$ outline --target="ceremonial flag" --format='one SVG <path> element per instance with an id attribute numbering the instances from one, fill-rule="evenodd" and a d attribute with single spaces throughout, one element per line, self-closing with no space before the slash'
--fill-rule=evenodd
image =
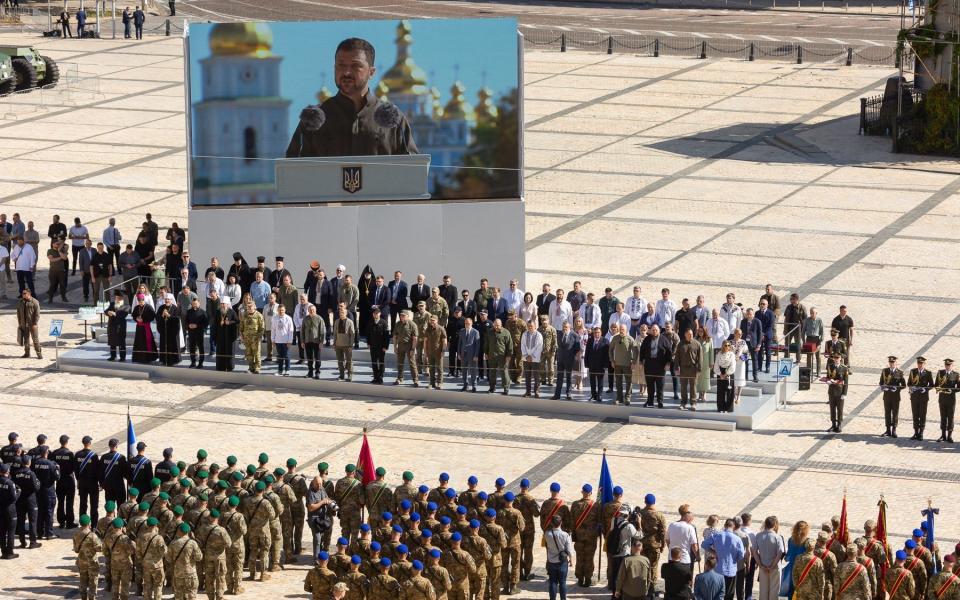
<path id="1" fill-rule="evenodd" d="M 136 451 L 137 439 L 129 412 L 129 408 L 128 407 L 127 416 L 127 459 L 131 458 L 136 455 Z"/>
<path id="2" fill-rule="evenodd" d="M 932 507 L 932 501 L 928 499 L 928 508 L 922 511 L 922 515 L 926 516 L 926 522 L 927 528 L 924 545 L 931 553 L 932 556 L 934 554 L 935 536 L 934 523 L 935 519 L 935 515 L 939 513 L 939 509 Z M 936 562 L 934 561 L 933 573 L 937 574 Z"/>
<path id="3" fill-rule="evenodd" d="M 890 563 L 890 550 L 887 541 L 887 528 L 886 509 L 887 505 L 882 494 L 878 503 L 879 509 L 875 534 L 876 541 L 880 544 L 884 551 L 885 559 L 880 565 L 881 578 L 878 584 L 881 588 L 881 592 L 885 591 L 886 574 Z M 883 597 L 882 592 L 879 596 Z"/>
<path id="4" fill-rule="evenodd" d="M 598 487 L 598 494 L 601 505 L 608 503 L 613 502 L 613 484 L 606 457 L 605 449 L 604 448 Z"/>
<path id="5" fill-rule="evenodd" d="M 366 433 L 366 429 L 363 430 L 363 439 L 358 459 L 356 465 L 361 477 L 361 481 L 364 488 L 375 479 L 375 466 L 371 450 L 368 441 Z"/>
<path id="6" fill-rule="evenodd" d="M 840 518 L 840 523 L 837 532 L 835 532 L 835 539 L 841 543 L 844 546 L 849 543 L 849 537 L 846 494 L 844 493 Z"/>

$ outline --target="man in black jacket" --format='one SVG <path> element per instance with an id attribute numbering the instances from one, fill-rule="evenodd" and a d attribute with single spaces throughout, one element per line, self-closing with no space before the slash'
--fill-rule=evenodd
<path id="1" fill-rule="evenodd" d="M 152 461 L 144 455 L 147 446 L 143 441 L 139 441 L 136 446 L 137 455 L 128 461 L 126 477 L 129 483 L 129 488 L 135 488 L 140 491 L 137 500 L 140 501 L 145 493 L 151 488 L 150 483 L 154 476 Z"/>
<path id="2" fill-rule="evenodd" d="M 61 476 L 58 465 L 49 458 L 49 448 L 45 445 L 39 447 L 40 452 L 33 460 L 33 469 L 40 484 L 37 494 L 38 515 L 37 522 L 37 535 L 43 539 L 50 539 L 54 538 L 53 529 L 53 522 L 57 499 L 55 488 Z"/>
<path id="3" fill-rule="evenodd" d="M 658 408 L 663 408 L 663 382 L 667 367 L 671 364 L 672 348 L 672 343 L 667 337 L 660 334 L 660 329 L 658 325 L 653 325 L 650 329 L 649 334 L 644 340 L 640 349 L 640 359 L 643 363 L 648 393 L 648 397 L 645 407 L 653 407 L 654 398 L 656 398 Z"/>
<path id="4" fill-rule="evenodd" d="M 589 374 L 591 394 L 591 399 L 597 402 L 602 402 L 601 394 L 603 390 L 603 375 L 609 365 L 609 346 L 607 341 L 603 336 L 600 327 L 595 327 L 592 332 L 592 337 L 588 340 L 585 352 L 584 358 Z"/>
<path id="5" fill-rule="evenodd" d="M 82 438 L 83 448 L 75 453 L 75 470 L 79 495 L 79 513 L 89 515 L 92 522 L 96 523 L 98 518 L 99 495 L 100 485 L 99 477 L 100 463 L 99 456 L 90 447 L 93 439 L 87 435 Z"/>
<path id="6" fill-rule="evenodd" d="M 26 537 L 29 536 L 30 542 L 29 549 L 39 548 L 42 544 L 37 541 L 37 530 L 38 508 L 36 495 L 40 488 L 40 481 L 30 467 L 32 458 L 28 455 L 21 455 L 19 463 L 14 469 L 12 478 L 21 492 L 16 504 L 17 514 L 17 532 L 19 536 L 21 548 L 27 548 Z"/>
<path id="7" fill-rule="evenodd" d="M 557 345 L 557 376 L 555 390 L 553 397 L 555 399 L 560 399 L 564 381 L 566 382 L 566 399 L 571 400 L 570 389 L 572 372 L 576 363 L 576 356 L 580 349 L 580 336 L 572 331 L 569 322 L 563 322 L 562 331 L 558 334 Z"/>
<path id="8" fill-rule="evenodd" d="M 119 442 L 115 437 L 108 441 L 109 451 L 102 456 L 100 462 L 99 483 L 104 492 L 106 501 L 115 500 L 119 506 L 126 500 L 126 488 L 127 460 L 117 449 Z"/>
<path id="9" fill-rule="evenodd" d="M 16 505 L 21 492 L 13 480 L 9 478 L 10 465 L 0 462 L 0 559 L 13 559 L 19 556 L 13 552 L 17 518 Z"/>
<path id="10" fill-rule="evenodd" d="M 59 439 L 60 447 L 50 454 L 50 458 L 57 464 L 60 476 L 55 486 L 56 498 L 56 507 L 57 521 L 61 529 L 71 529 L 76 527 L 76 522 L 74 516 L 74 500 L 76 492 L 76 483 L 75 476 L 76 460 L 72 451 L 68 448 L 69 436 L 61 435 Z"/>
<path id="11" fill-rule="evenodd" d="M 385 354 L 389 346 L 390 336 L 387 327 L 386 320 L 381 319 L 381 309 L 377 306 L 373 306 L 371 313 L 371 320 L 368 330 L 368 345 L 371 357 L 373 373 L 373 383 L 383 384 Z"/>
<path id="12" fill-rule="evenodd" d="M 537 296 L 536 300 L 536 304 L 538 308 L 538 316 L 544 315 L 548 314 L 550 306 L 555 299 L 556 301 L 556 296 L 550 292 L 551 288 L 550 284 L 545 283 L 542 287 L 542 293 Z"/>
<path id="13" fill-rule="evenodd" d="M 200 302 L 199 298 L 195 297 L 191 301 L 191 307 L 188 309 L 185 320 L 187 329 L 188 345 L 191 362 L 190 367 L 202 368 L 204 360 L 204 333 L 209 323 L 209 320 L 206 312 L 200 308 Z M 211 331 L 211 338 L 214 336 Z M 197 362 L 198 356 L 199 353 L 199 362 Z"/>
<path id="14" fill-rule="evenodd" d="M 457 303 L 458 295 L 458 288 L 452 284 L 452 278 L 448 275 L 443 275 L 443 283 L 438 287 L 440 291 L 440 296 L 445 299 L 451 312 Z"/>

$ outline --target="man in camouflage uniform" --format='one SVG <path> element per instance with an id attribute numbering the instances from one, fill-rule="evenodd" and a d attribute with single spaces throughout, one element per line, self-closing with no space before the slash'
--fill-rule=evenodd
<path id="1" fill-rule="evenodd" d="M 930 579 L 928 587 L 928 596 L 929 600 L 956 600 L 960 599 L 960 578 L 955 574 L 956 562 L 954 554 L 949 554 L 944 557 L 942 562 L 943 570 Z"/>
<path id="2" fill-rule="evenodd" d="M 360 566 L 363 560 L 358 556 L 354 555 L 347 558 L 345 572 L 340 575 L 339 580 L 348 586 L 348 590 L 344 600 L 366 600 L 369 583 L 366 575 L 360 572 Z"/>
<path id="3" fill-rule="evenodd" d="M 271 537 L 270 560 L 270 571 L 278 571 L 282 570 L 281 554 L 283 549 L 283 541 L 281 519 L 284 509 L 284 504 L 275 490 L 275 486 L 278 480 L 271 474 L 267 474 L 262 480 L 268 485 L 263 495 L 273 506 L 275 512 L 275 516 L 271 521 L 269 527 Z"/>
<path id="4" fill-rule="evenodd" d="M 539 317 L 539 326 L 538 330 L 543 338 L 543 348 L 541 354 L 540 383 L 544 385 L 554 385 L 554 369 L 557 346 L 557 332 L 555 328 L 549 324 L 549 320 L 548 316 L 544 315 Z"/>
<path id="5" fill-rule="evenodd" d="M 214 509 L 209 512 L 209 527 L 205 534 L 203 545 L 204 579 L 205 589 L 209 600 L 223 600 L 226 589 L 226 560 L 225 553 L 232 543 L 231 537 L 226 529 L 219 524 L 221 515 L 218 510 Z"/>
<path id="6" fill-rule="evenodd" d="M 830 548 L 832 540 L 831 536 L 825 531 L 819 531 L 815 547 L 815 554 L 823 562 L 824 580 L 824 599 L 831 600 L 834 596 L 834 581 L 838 566 L 838 562 L 835 555 Z"/>
<path id="7" fill-rule="evenodd" d="M 470 580 L 477 575 L 477 567 L 471 555 L 460 547 L 462 537 L 459 532 L 454 532 L 450 539 L 450 549 L 444 552 L 441 562 L 449 573 L 452 580 L 452 587 L 448 596 L 450 600 L 470 600 Z"/>
<path id="8" fill-rule="evenodd" d="M 304 501 L 308 491 L 309 483 L 302 473 L 296 472 L 297 462 L 293 457 L 286 460 L 287 472 L 283 477 L 283 481 L 289 485 L 295 496 L 295 502 L 289 507 L 292 524 L 293 556 L 288 556 L 288 560 L 302 553 L 302 543 L 306 512 Z"/>
<path id="9" fill-rule="evenodd" d="M 127 501 L 123 502 L 116 510 L 119 517 L 127 523 L 131 520 L 136 513 L 139 503 L 137 499 L 140 491 L 135 487 L 130 487 L 128 491 Z M 99 519 L 97 526 L 97 530 L 101 532 L 106 531 L 100 528 L 102 524 L 109 528 L 112 524 L 113 516 L 105 522 L 104 518 Z M 111 501 L 116 508 L 115 500 Z"/>
<path id="10" fill-rule="evenodd" d="M 417 330 L 421 334 L 418 338 L 418 342 L 416 350 L 417 362 L 422 368 L 426 363 L 425 359 L 426 329 L 429 324 L 430 314 L 426 309 L 426 301 L 419 301 L 415 309 L 412 320 Z"/>
<path id="11" fill-rule="evenodd" d="M 363 502 L 363 491 L 361 482 L 356 478 L 356 465 L 348 464 L 345 468 L 345 476 L 338 480 L 335 485 L 333 497 L 339 506 L 339 516 L 341 528 L 341 536 L 351 541 L 357 539 L 357 533 L 360 525 Z"/>
<path id="12" fill-rule="evenodd" d="M 291 486 L 287 484 L 284 478 L 286 470 L 278 466 L 274 471 L 275 483 L 273 488 L 282 505 L 282 512 L 280 516 L 282 547 L 285 562 L 295 564 L 293 531 L 294 525 L 292 513 L 297 502 L 296 494 Z"/>
<path id="13" fill-rule="evenodd" d="M 207 451 L 203 449 L 199 449 L 196 454 L 197 458 L 196 462 L 188 466 L 185 475 L 187 478 L 191 478 L 199 471 L 205 471 L 208 467 L 207 459 L 208 455 Z"/>
<path id="14" fill-rule="evenodd" d="M 582 498 L 574 502 L 570 511 L 570 516 L 573 523 L 572 532 L 576 557 L 575 572 L 579 586 L 586 587 L 591 585 L 594 568 L 594 563 L 599 535 L 599 523 L 600 511 L 592 497 L 592 485 L 584 484 L 581 489 Z"/>
<path id="15" fill-rule="evenodd" d="M 650 564 L 650 581 L 647 589 L 653 589 L 659 575 L 659 564 L 661 553 L 666 544 L 666 532 L 668 527 L 665 516 L 656 507 L 656 497 L 652 494 L 646 494 L 644 499 L 645 505 L 640 511 L 640 532 L 643 544 L 641 552 L 648 560 Z"/>
<path id="16" fill-rule="evenodd" d="M 423 562 L 415 559 L 411 564 L 412 576 L 406 581 L 401 584 L 402 596 L 405 600 L 437 600 L 437 595 L 431 582 L 422 575 L 424 568 Z"/>
<path id="17" fill-rule="evenodd" d="M 156 517 L 148 518 L 146 528 L 139 537 L 136 544 L 136 562 L 140 565 L 143 587 L 143 596 L 145 600 L 161 600 L 165 577 L 164 564 L 164 558 L 167 547 L 167 543 L 158 528 L 159 522 Z"/>
<path id="18" fill-rule="evenodd" d="M 366 487 L 364 491 L 364 504 L 369 514 L 368 521 L 372 527 L 377 527 L 381 522 L 381 515 L 390 511 L 395 504 L 393 492 L 385 482 L 386 469 L 382 467 L 378 467 L 375 472 L 375 480 L 370 482 Z M 379 540 L 383 543 L 387 540 Z"/>
<path id="19" fill-rule="evenodd" d="M 378 572 L 369 577 L 369 588 L 367 600 L 397 600 L 401 590 L 399 582 L 388 573 L 392 563 L 389 558 L 381 558 L 377 565 Z"/>
<path id="20" fill-rule="evenodd" d="M 270 574 L 266 572 L 268 568 L 271 542 L 270 524 L 276 517 L 276 512 L 271 502 L 263 496 L 267 483 L 260 481 L 255 485 L 254 494 L 245 499 L 245 514 L 249 515 L 248 534 L 250 549 L 248 561 L 251 581 L 257 579 L 257 566 L 260 562 L 259 581 L 269 580 Z"/>
<path id="21" fill-rule="evenodd" d="M 845 560 L 838 565 L 834 580 L 834 588 L 836 592 L 836 600 L 860 600 L 873 597 L 867 572 L 869 570 L 856 560 L 858 550 L 855 544 L 847 544 L 846 549 Z"/>
<path id="22" fill-rule="evenodd" d="M 123 520 L 117 516 L 111 524 L 114 530 L 108 536 L 104 543 L 110 547 L 110 561 L 106 566 L 115 585 L 112 589 L 112 600 L 128 600 L 130 582 L 133 572 L 133 557 L 135 549 L 133 543 L 123 530 L 124 524 Z"/>
<path id="23" fill-rule="evenodd" d="M 178 529 L 183 522 L 184 510 L 182 506 L 175 506 L 173 510 L 174 518 L 164 529 L 162 533 L 163 538 L 167 547 L 176 539 Z M 172 578 L 173 570 L 171 561 L 166 556 L 164 551 L 163 564 L 163 570 L 165 582 L 164 586 L 168 587 L 172 586 Z"/>
<path id="24" fill-rule="evenodd" d="M 337 583 L 338 579 L 337 575 L 328 568 L 329 554 L 325 551 L 320 551 L 316 559 L 316 566 L 308 572 L 304 581 L 304 591 L 311 594 L 313 600 L 329 600 L 332 596 L 333 586 Z"/>
<path id="25" fill-rule="evenodd" d="M 147 528 L 149 506 L 146 502 L 142 502 L 138 505 L 136 515 L 127 523 L 126 530 L 129 536 L 134 543 L 138 541 L 141 535 Z M 137 591 L 137 595 L 142 595 L 143 589 L 142 568 L 138 561 L 134 560 L 133 569 L 133 577 Z"/>
<path id="26" fill-rule="evenodd" d="M 486 567 L 487 563 L 492 559 L 493 553 L 488 543 L 480 534 L 480 522 L 472 518 L 469 523 L 469 531 L 462 541 L 462 546 L 470 555 L 473 559 L 476 567 L 476 572 L 470 579 L 470 600 L 484 600 L 488 574 Z"/>
<path id="27" fill-rule="evenodd" d="M 248 365 L 248 370 L 252 373 L 259 373 L 261 365 L 261 344 L 265 328 L 263 316 L 256 309 L 252 300 L 248 300 L 245 305 L 245 309 L 239 323 L 239 332 L 244 347 L 245 359 Z"/>
<path id="28" fill-rule="evenodd" d="M 424 334 L 422 337 L 424 350 L 429 366 L 429 387 L 436 389 L 440 389 L 443 381 L 443 358 L 445 349 L 447 345 L 447 334 L 445 328 L 441 326 L 436 315 L 430 315 L 428 323 Z M 441 297 L 439 301 L 444 301 Z"/>
<path id="29" fill-rule="evenodd" d="M 507 312 L 508 317 L 504 327 L 511 336 L 513 353 L 510 355 L 509 366 L 511 381 L 519 381 L 523 371 L 523 363 L 521 341 L 522 334 L 527 330 L 526 324 L 516 313 L 515 309 L 509 309 Z"/>
<path id="30" fill-rule="evenodd" d="M 444 298 L 440 296 L 440 291 L 438 287 L 433 287 L 431 291 L 431 297 L 426 300 L 426 308 L 427 312 L 436 317 L 441 327 L 445 328 L 450 315 L 450 307 Z"/>
<path id="31" fill-rule="evenodd" d="M 532 580 L 533 550 L 536 535 L 536 519 L 541 516 L 541 508 L 533 495 L 529 492 L 530 484 L 529 480 L 525 478 L 520 481 L 520 492 L 514 501 L 514 505 L 524 517 L 525 527 L 521 534 L 521 556 L 520 560 L 521 568 L 521 580 Z"/>
<path id="32" fill-rule="evenodd" d="M 85 514 L 80 516 L 79 521 L 81 527 L 73 536 L 73 550 L 77 555 L 76 562 L 79 572 L 79 584 L 80 600 L 95 600 L 99 581 L 99 567 L 98 554 L 102 551 L 103 545 L 100 538 L 91 528 L 91 518 Z"/>
<path id="33" fill-rule="evenodd" d="M 925 600 L 928 580 L 928 570 L 926 565 L 921 558 L 914 555 L 917 545 L 914 540 L 910 539 L 905 542 L 904 550 L 906 554 L 906 558 L 904 566 L 912 573 L 915 585 L 915 591 L 914 600 Z"/>
<path id="34" fill-rule="evenodd" d="M 409 312 L 404 310 L 400 312 L 399 320 L 394 327 L 392 332 L 397 364 L 397 377 L 394 384 L 399 386 L 403 381 L 404 360 L 408 360 L 414 387 L 419 387 L 417 364 L 414 351 L 419 346 L 419 329 L 410 317 Z"/>
<path id="35" fill-rule="evenodd" d="M 503 566 L 502 577 L 503 593 L 509 595 L 515 593 L 520 577 L 520 568 L 519 564 L 521 541 L 520 535 L 526 526 L 522 514 L 513 505 L 516 496 L 511 492 L 507 492 L 503 497 L 504 506 L 497 516 L 497 522 L 503 529 L 507 539 L 507 545 L 502 549 Z"/>
<path id="36" fill-rule="evenodd" d="M 489 385 L 488 393 L 495 392 L 498 374 L 503 377 L 503 395 L 508 395 L 511 382 L 507 361 L 513 356 L 515 344 L 509 332 L 504 329 L 500 320 L 496 318 L 492 328 L 485 338 L 485 346 L 483 350 L 488 371 Z"/>
<path id="37" fill-rule="evenodd" d="M 452 587 L 452 580 L 447 569 L 440 564 L 440 560 L 442 557 L 442 551 L 437 548 L 433 548 L 428 555 L 428 565 L 424 571 L 424 575 L 431 583 L 436 594 L 437 600 L 447 600 L 447 596 Z"/>
<path id="38" fill-rule="evenodd" d="M 231 496 L 227 503 L 227 510 L 221 514 L 220 520 L 230 536 L 230 544 L 226 550 L 226 593 L 232 595 L 242 593 L 243 589 L 241 584 L 245 554 L 244 542 L 247 531 L 246 518 L 237 510 L 241 501 L 240 496 Z"/>
<path id="39" fill-rule="evenodd" d="M 885 581 L 885 589 L 888 593 L 889 600 L 914 600 L 916 593 L 916 587 L 912 573 L 905 566 L 907 555 L 902 549 L 895 552 L 895 561 L 893 566 L 887 570 Z"/>
<path id="40" fill-rule="evenodd" d="M 864 524 L 864 535 L 856 540 L 855 543 L 863 548 L 864 555 L 870 558 L 874 567 L 874 577 L 871 579 L 877 583 L 874 586 L 875 595 L 873 596 L 879 600 L 884 600 L 880 598 L 881 588 L 882 565 L 888 564 L 885 550 L 883 544 L 875 538 L 876 523 L 872 520 L 867 520 Z"/>
<path id="41" fill-rule="evenodd" d="M 486 565 L 487 575 L 487 587 L 484 593 L 484 600 L 498 600 L 500 595 L 502 573 L 503 555 L 508 543 L 507 537 L 504 530 L 496 521 L 498 516 L 496 510 L 492 508 L 487 508 L 483 515 L 485 521 L 482 526 L 480 532 L 490 547 L 493 555 Z"/>
<path id="42" fill-rule="evenodd" d="M 799 600 L 825 600 L 823 596 L 824 590 L 824 576 L 823 563 L 814 553 L 814 541 L 808 538 L 804 543 L 804 552 L 795 559 L 791 576 L 794 588 L 794 599 Z"/>
<path id="43" fill-rule="evenodd" d="M 188 524 L 182 523 L 178 529 L 176 538 L 167 548 L 166 555 L 172 565 L 173 571 L 172 581 L 175 600 L 187 600 L 196 598 L 199 582 L 197 571 L 197 567 L 203 560 L 202 552 L 198 543 L 190 535 L 191 529 Z"/>

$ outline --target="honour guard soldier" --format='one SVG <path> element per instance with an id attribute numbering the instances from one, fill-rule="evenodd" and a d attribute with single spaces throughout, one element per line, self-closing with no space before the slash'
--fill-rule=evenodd
<path id="1" fill-rule="evenodd" d="M 582 498 L 574 502 L 571 509 L 571 518 L 573 522 L 573 534 L 576 557 L 575 571 L 578 585 L 582 587 L 589 587 L 592 583 L 592 577 L 594 570 L 594 561 L 599 535 L 600 510 L 592 498 L 592 485 L 584 484 L 581 489 Z"/>
<path id="2" fill-rule="evenodd" d="M 339 507 L 339 513 L 341 528 L 341 536 L 351 541 L 357 539 L 357 533 L 360 526 L 360 513 L 363 503 L 363 491 L 361 482 L 356 478 L 356 465 L 348 464 L 345 468 L 345 476 L 336 482 L 334 496 Z"/>
<path id="3" fill-rule="evenodd" d="M 515 506 L 523 515 L 526 527 L 521 534 L 521 580 L 532 580 L 533 549 L 536 530 L 535 525 L 537 517 L 541 516 L 540 507 L 534 497 L 529 491 L 530 481 L 525 478 L 520 481 L 521 492 L 515 499 Z M 548 500 L 545 504 L 545 509 L 549 509 Z"/>
<path id="4" fill-rule="evenodd" d="M 925 425 L 930 390 L 934 385 L 933 374 L 924 368 L 926 359 L 922 356 L 916 358 L 917 366 L 909 371 L 908 381 L 914 430 L 915 434 L 910 438 L 921 442 Z"/>
<path id="5" fill-rule="evenodd" d="M 856 540 L 858 546 L 862 545 L 864 554 L 871 559 L 875 569 L 876 582 L 880 582 L 880 578 L 882 574 L 882 566 L 887 564 L 887 560 L 886 551 L 883 543 L 875 539 L 876 522 L 872 520 L 867 520 L 864 524 L 864 535 L 860 538 Z M 874 588 L 875 596 L 880 597 L 880 590 Z"/>
<path id="6" fill-rule="evenodd" d="M 437 548 L 433 548 L 428 555 L 428 565 L 424 571 L 424 575 L 431 583 L 435 592 L 437 600 L 447 600 L 447 595 L 452 587 L 452 579 L 446 568 L 440 565 L 440 560 L 442 556 L 442 552 Z M 493 587 L 498 589 L 497 584 L 493 584 Z"/>
<path id="7" fill-rule="evenodd" d="M 938 393 L 938 400 L 941 418 L 941 435 L 937 441 L 953 443 L 952 436 L 956 403 L 956 392 L 960 385 L 960 374 L 953 369 L 953 359 L 944 359 L 944 368 L 938 371 L 936 379 L 936 385 Z"/>
<path id="8" fill-rule="evenodd" d="M 389 558 L 381 558 L 377 564 L 377 574 L 369 576 L 369 591 L 367 596 L 369 600 L 396 600 L 400 595 L 401 588 L 399 582 L 388 573 L 392 563 Z"/>
<path id="9" fill-rule="evenodd" d="M 849 370 L 843 363 L 841 354 L 835 351 L 831 355 L 826 367 L 828 387 L 828 395 L 832 425 L 826 432 L 840 433 L 842 429 L 844 399 L 847 392 Z"/>
<path id="10" fill-rule="evenodd" d="M 656 496 L 649 492 L 644 499 L 645 507 L 639 511 L 640 531 L 643 543 L 642 554 L 648 558 L 650 565 L 650 578 L 648 589 L 653 589 L 659 575 L 659 563 L 661 552 L 666 546 L 666 532 L 668 527 L 665 516 L 656 507 Z"/>
<path id="11" fill-rule="evenodd" d="M 858 550 L 855 544 L 847 544 L 845 555 L 845 561 L 839 564 L 834 579 L 834 585 L 836 592 L 836 600 L 859 600 L 872 597 L 869 579 L 867 573 L 867 568 L 856 560 Z"/>
<path id="12" fill-rule="evenodd" d="M 136 541 L 136 560 L 140 563 L 139 567 L 142 573 L 143 597 L 147 600 L 160 600 L 165 577 L 164 564 L 164 558 L 167 546 L 164 536 L 159 530 L 160 523 L 156 517 L 149 517 L 146 523 L 146 529 Z"/>
<path id="13" fill-rule="evenodd" d="M 910 570 L 906 568 L 904 563 L 907 559 L 907 554 L 902 550 L 897 550 L 895 556 L 895 564 L 887 571 L 885 579 L 885 588 L 889 595 L 889 600 L 913 600 L 916 593 L 916 585 L 912 574 Z"/>
<path id="14" fill-rule="evenodd" d="M 501 579 L 503 586 L 503 594 L 510 595 L 515 593 L 520 577 L 519 563 L 521 543 L 521 533 L 525 528 L 525 522 L 522 515 L 513 505 L 516 496 L 511 492 L 506 492 L 503 497 L 504 506 L 499 512 L 497 519 L 498 524 L 502 527 L 507 538 L 507 544 L 502 551 L 503 562 Z"/>
<path id="15" fill-rule="evenodd" d="M 488 508 L 483 512 L 484 521 L 480 534 L 487 541 L 492 553 L 492 558 L 486 563 L 487 579 L 487 585 L 483 593 L 483 598 L 489 600 L 498 600 L 500 595 L 503 554 L 508 542 L 504 529 L 496 523 L 497 513 L 494 508 Z"/>
<path id="16" fill-rule="evenodd" d="M 126 458 L 117 451 L 119 441 L 115 438 L 111 438 L 108 443 L 110 451 L 102 456 L 100 463 L 101 470 L 99 476 L 100 487 L 105 491 L 105 499 L 123 503 L 126 493 L 126 484 L 125 477 L 128 471 Z"/>
<path id="17" fill-rule="evenodd" d="M 819 531 L 817 538 L 815 552 L 816 556 L 823 562 L 824 578 L 824 599 L 828 600 L 833 598 L 835 589 L 834 580 L 839 562 L 836 555 L 831 548 L 837 541 L 825 531 Z"/>
<path id="18" fill-rule="evenodd" d="M 914 596 L 914 600 L 924 600 L 926 593 L 928 577 L 927 565 L 921 558 L 915 555 L 915 551 L 918 545 L 913 539 L 907 539 L 904 545 L 904 551 L 906 555 L 904 566 L 912 574 L 916 591 Z"/>
<path id="19" fill-rule="evenodd" d="M 81 528 L 73 535 L 73 550 L 77 554 L 76 563 L 79 570 L 79 584 L 80 600 L 95 600 L 98 586 L 100 565 L 99 566 L 98 554 L 102 551 L 103 547 L 100 537 L 91 528 L 91 519 L 89 515 L 82 514 L 79 521 Z"/>
<path id="20" fill-rule="evenodd" d="M 794 597 L 798 600 L 823 600 L 824 584 L 824 572 L 823 563 L 814 552 L 814 543 L 812 539 L 806 539 L 803 546 L 803 553 L 796 558 L 792 572 L 792 578 L 794 586 Z"/>
<path id="21" fill-rule="evenodd" d="M 886 430 L 883 436 L 897 438 L 896 431 L 898 421 L 899 407 L 901 399 L 901 392 L 906 386 L 906 381 L 903 373 L 897 366 L 897 357 L 890 355 L 888 359 L 888 367 L 882 370 L 880 378 L 880 384 L 883 394 L 884 417 Z"/>
<path id="22" fill-rule="evenodd" d="M 955 567 L 955 555 L 949 554 L 943 559 L 943 571 L 934 576 L 929 582 L 928 597 L 931 600 L 955 600 L 960 599 L 960 577 L 954 573 Z"/>
<path id="23" fill-rule="evenodd" d="M 192 528 L 187 524 L 182 522 L 176 534 L 177 538 L 167 547 L 166 556 L 170 561 L 173 570 L 172 581 L 175 598 L 195 598 L 199 584 L 197 566 L 202 563 L 203 557 L 199 544 L 190 534 Z"/>

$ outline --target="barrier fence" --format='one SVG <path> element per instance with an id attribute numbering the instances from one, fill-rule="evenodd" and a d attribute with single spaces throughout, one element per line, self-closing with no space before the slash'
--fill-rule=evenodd
<path id="1" fill-rule="evenodd" d="M 856 47 L 843 44 L 783 42 L 759 40 L 752 41 L 716 38 L 708 39 L 680 36 L 658 36 L 643 34 L 608 34 L 586 31 L 568 31 L 538 30 L 524 30 L 524 41 L 527 48 L 556 49 L 562 52 L 570 50 L 593 50 L 610 54 L 622 52 L 646 55 L 654 57 L 665 56 L 693 57 L 702 59 L 723 57 L 747 60 L 776 60 L 801 64 L 808 62 L 842 63 L 849 67 L 854 64 L 895 65 L 897 54 L 895 47 L 873 46 Z"/>
<path id="2" fill-rule="evenodd" d="M 81 72 L 77 63 L 58 62 L 61 77 L 56 84 L 22 90 L 0 97 L 0 120 L 16 120 L 24 116 L 40 112 L 46 112 L 61 107 L 75 107 L 85 102 L 103 100 L 106 96 L 102 93 L 100 76 Z"/>

